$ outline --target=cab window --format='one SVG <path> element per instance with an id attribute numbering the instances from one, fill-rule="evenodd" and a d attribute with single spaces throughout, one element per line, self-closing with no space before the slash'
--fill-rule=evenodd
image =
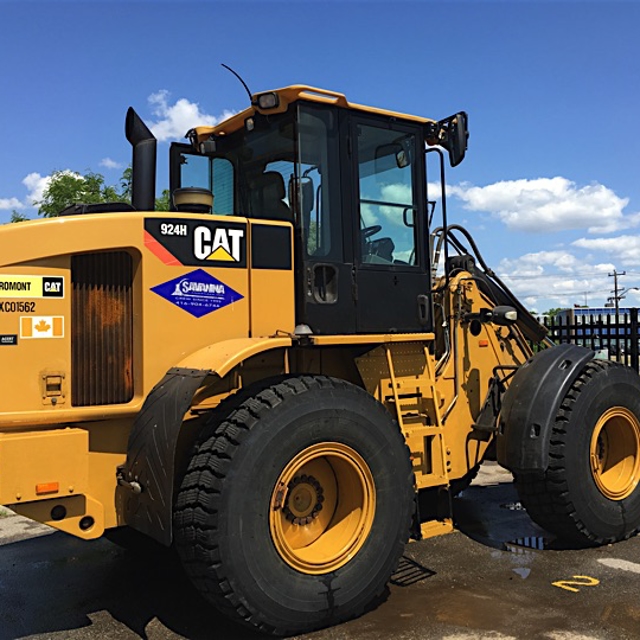
<path id="1" fill-rule="evenodd" d="M 184 153 L 180 156 L 181 182 L 181 187 L 199 187 L 209 189 L 214 194 L 213 207 L 213 213 L 219 215 L 234 215 L 234 169 L 232 163 L 225 158 L 204 156 Z"/>
<path id="2" fill-rule="evenodd" d="M 359 123 L 357 130 L 360 249 L 360 260 L 362 264 L 380 265 L 417 266 L 416 248 L 416 195 L 414 169 L 416 153 L 416 138 L 413 134 Z"/>
<path id="3" fill-rule="evenodd" d="M 342 235 L 341 224 L 339 134 L 336 111 L 307 104 L 301 104 L 298 110 L 298 164 L 296 176 L 290 181 L 289 189 L 301 226 L 305 253 L 308 257 L 333 261 L 342 261 Z"/>

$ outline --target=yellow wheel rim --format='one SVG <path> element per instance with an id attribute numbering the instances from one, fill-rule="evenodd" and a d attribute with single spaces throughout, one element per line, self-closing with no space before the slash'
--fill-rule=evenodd
<path id="1" fill-rule="evenodd" d="M 591 471 L 596 484 L 603 495 L 612 500 L 621 500 L 632 494 L 640 479 L 640 423 L 635 415 L 629 409 L 617 406 L 608 410 L 601 416 L 596 425 L 591 439 L 590 454 Z"/>
<path id="2" fill-rule="evenodd" d="M 334 571 L 347 563 L 358 553 L 370 533 L 374 518 L 376 505 L 374 480 L 368 465 L 356 451 L 341 443 L 326 442 L 313 445 L 300 452 L 286 466 L 277 481 L 272 494 L 269 519 L 270 533 L 276 549 L 285 562 L 302 573 L 317 575 Z"/>

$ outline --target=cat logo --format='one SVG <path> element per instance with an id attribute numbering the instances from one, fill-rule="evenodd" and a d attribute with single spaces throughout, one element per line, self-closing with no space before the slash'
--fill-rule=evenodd
<path id="1" fill-rule="evenodd" d="M 198 226 L 194 229 L 193 236 L 194 243 L 193 247 L 194 255 L 198 260 L 203 260 L 227 262 L 240 262 L 242 254 L 242 240 L 244 237 L 244 229 L 222 228 L 220 227 L 213 229 L 207 226 Z"/>
<path id="2" fill-rule="evenodd" d="M 0 276 L 0 298 L 64 298 L 64 276 L 58 276 L 24 275 L 4 274 Z"/>

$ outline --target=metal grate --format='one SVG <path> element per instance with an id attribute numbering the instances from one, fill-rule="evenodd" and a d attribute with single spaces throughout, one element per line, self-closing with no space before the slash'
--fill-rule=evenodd
<path id="1" fill-rule="evenodd" d="M 126 252 L 120 251 L 72 256 L 71 264 L 72 296 L 71 304 L 72 394 L 72 405 L 79 406 L 107 405 L 129 402 L 133 396 L 133 297 L 132 293 L 133 273 L 132 257 Z"/>

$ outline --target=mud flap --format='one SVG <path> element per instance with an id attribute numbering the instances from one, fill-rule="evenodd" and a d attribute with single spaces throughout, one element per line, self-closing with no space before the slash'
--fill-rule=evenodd
<path id="1" fill-rule="evenodd" d="M 541 351 L 532 357 L 516 373 L 504 396 L 498 424 L 497 445 L 497 459 L 500 464 L 514 473 L 531 472 L 544 472 L 548 465 L 550 432 L 559 408 L 567 392 L 587 362 L 594 358 L 594 352 L 586 348 L 570 344 L 564 344 Z"/>
<path id="2" fill-rule="evenodd" d="M 168 547 L 172 541 L 172 518 L 176 444 L 183 418 L 191 403 L 194 394 L 208 374 L 209 370 L 175 368 L 168 371 L 164 378 L 151 391 L 135 421 L 129 438 L 126 464 L 118 471 L 119 493 L 123 499 L 124 518 L 127 525 L 155 539 Z"/>

